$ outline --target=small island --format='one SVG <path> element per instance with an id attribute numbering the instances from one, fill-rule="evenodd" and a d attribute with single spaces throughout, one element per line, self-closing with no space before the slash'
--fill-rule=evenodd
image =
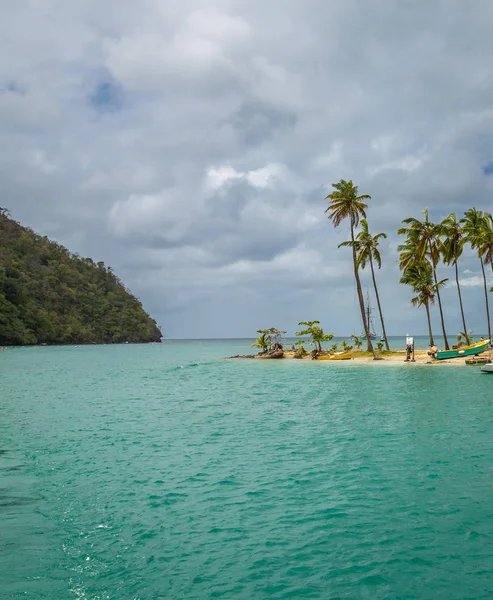
<path id="1" fill-rule="evenodd" d="M 375 351 L 363 350 L 364 336 L 351 335 L 348 340 L 331 344 L 328 348 L 324 348 L 321 344 L 333 341 L 335 336 L 324 332 L 318 320 L 299 322 L 299 326 L 304 326 L 300 331 L 295 332 L 295 336 L 302 338 L 287 348 L 287 344 L 283 344 L 283 335 L 287 332 L 274 327 L 256 330 L 260 335 L 250 347 L 259 349 L 258 354 L 238 355 L 227 357 L 229 359 L 257 359 L 261 360 L 284 359 L 310 360 L 338 362 L 343 361 L 357 361 L 361 363 L 373 362 L 375 358 Z M 473 356 L 464 361 L 456 359 L 436 360 L 434 353 L 427 350 L 417 350 L 409 346 L 405 349 L 399 350 L 386 349 L 382 341 L 376 344 L 378 359 L 390 364 L 402 363 L 415 364 L 454 364 L 459 365 L 474 364 L 478 365 L 492 362 L 493 354 L 491 350 L 482 353 L 478 356 Z M 465 336 L 459 334 L 457 341 L 454 345 L 455 349 L 468 348 Z M 468 331 L 467 341 L 473 341 L 472 332 Z"/>
<path id="2" fill-rule="evenodd" d="M 7 210 L 0 208 L 0 346 L 29 345 L 138 343 L 161 342 L 162 334 L 156 323 L 144 310 L 141 303 L 103 262 L 97 262 L 71 253 L 61 245 L 37 234 L 29 228 L 23 226 L 10 217 Z"/>

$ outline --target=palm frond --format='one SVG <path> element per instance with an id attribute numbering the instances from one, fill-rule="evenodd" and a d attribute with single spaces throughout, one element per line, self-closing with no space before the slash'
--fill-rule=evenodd
<path id="1" fill-rule="evenodd" d="M 351 180 L 347 181 L 342 179 L 337 183 L 332 184 L 334 191 L 327 195 L 325 199 L 329 201 L 329 207 L 324 211 L 328 213 L 328 217 L 333 223 L 334 227 L 338 227 L 345 219 L 349 218 L 353 226 L 357 227 L 361 218 L 366 218 L 366 212 L 367 205 L 365 201 L 372 198 L 368 194 L 358 195 L 358 187 L 354 185 Z"/>

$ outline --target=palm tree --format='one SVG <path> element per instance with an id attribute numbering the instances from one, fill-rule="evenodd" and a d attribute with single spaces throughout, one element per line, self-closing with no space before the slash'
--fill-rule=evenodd
<path id="1" fill-rule="evenodd" d="M 251 344 L 250 348 L 260 348 L 261 350 L 261 354 L 266 353 L 270 345 L 271 341 L 271 340 L 267 333 L 265 331 L 256 339 L 255 343 Z"/>
<path id="2" fill-rule="evenodd" d="M 463 347 L 464 345 L 468 345 L 473 343 L 473 331 L 471 330 L 466 331 L 468 332 L 459 332 L 458 336 L 457 337 L 457 343 L 458 347 Z"/>
<path id="3" fill-rule="evenodd" d="M 436 268 L 440 259 L 441 248 L 440 231 L 440 225 L 434 224 L 429 220 L 428 209 L 423 210 L 424 217 L 423 221 L 410 217 L 401 222 L 408 226 L 398 229 L 398 235 L 407 235 L 410 243 L 415 245 L 415 256 L 418 261 L 424 260 L 428 252 L 431 263 L 434 281 L 438 283 L 436 272 Z M 439 288 L 437 288 L 436 293 L 439 309 L 444 340 L 445 348 L 449 349 L 448 341 L 445 328 L 443 313 Z"/>
<path id="4" fill-rule="evenodd" d="M 372 279 L 376 297 L 382 327 L 382 331 L 385 342 L 386 349 L 390 350 L 384 324 L 384 322 L 379 295 L 374 272 L 373 259 L 380 270 L 381 266 L 381 256 L 378 247 L 380 238 L 387 238 L 386 233 L 379 233 L 373 237 L 369 232 L 368 223 L 366 219 L 362 219 L 360 224 L 362 229 L 358 234 L 354 243 L 357 255 L 357 267 L 363 269 L 369 264 L 371 269 Z M 352 246 L 354 242 L 348 241 L 339 245 L 339 247 L 344 246 Z"/>
<path id="5" fill-rule="evenodd" d="M 397 246 L 397 249 L 399 253 L 399 267 L 401 271 L 405 271 L 413 264 L 418 261 L 416 250 L 416 246 L 414 242 L 409 238 L 407 238 L 404 243 Z"/>
<path id="6" fill-rule="evenodd" d="M 455 275 L 458 294 L 462 320 L 464 337 L 468 346 L 470 344 L 468 332 L 466 325 L 459 279 L 458 260 L 463 252 L 465 241 L 462 228 L 456 217 L 456 214 L 452 212 L 441 222 L 441 232 L 444 238 L 441 249 L 444 263 L 448 265 L 454 265 L 455 269 Z"/>
<path id="7" fill-rule="evenodd" d="M 488 264 L 489 263 L 491 267 L 493 273 L 493 216 L 487 212 L 485 216 L 478 249 L 483 257 L 485 263 Z"/>
<path id="8" fill-rule="evenodd" d="M 314 346 L 317 346 L 318 353 L 323 351 L 321 343 L 330 341 L 334 338 L 334 334 L 325 334 L 322 328 L 320 326 L 319 328 L 320 320 L 314 320 L 312 321 L 306 321 L 297 323 L 299 326 L 303 325 L 307 327 L 303 330 L 295 333 L 296 336 L 303 336 L 310 335 L 312 339 L 311 342 Z"/>
<path id="9" fill-rule="evenodd" d="M 434 345 L 430 314 L 430 305 L 434 303 L 438 290 L 445 285 L 446 279 L 434 283 L 433 270 L 432 264 L 427 260 L 421 260 L 413 263 L 405 270 L 400 280 L 401 283 L 411 286 L 416 295 L 411 300 L 412 305 L 417 307 L 424 306 L 426 310 L 429 333 L 430 346 Z"/>
<path id="10" fill-rule="evenodd" d="M 353 342 L 353 345 L 357 348 L 355 349 L 360 350 L 361 346 L 363 342 L 362 338 L 352 333 L 350 337 Z"/>
<path id="11" fill-rule="evenodd" d="M 330 201 L 329 206 L 325 211 L 329 213 L 328 217 L 332 222 L 334 227 L 338 227 L 346 218 L 349 218 L 350 224 L 351 242 L 355 242 L 354 230 L 358 225 L 361 217 L 366 218 L 366 211 L 367 205 L 364 201 L 372 198 L 368 194 L 358 195 L 358 187 L 353 184 L 352 180 L 346 181 L 342 179 L 337 183 L 332 184 L 334 191 L 324 198 Z M 357 264 L 356 250 L 353 244 L 352 248 L 354 276 L 355 278 L 363 325 L 366 335 L 368 351 L 373 353 L 374 360 L 379 359 L 373 347 L 370 337 L 369 326 L 365 314 L 364 302 Z"/>
<path id="12" fill-rule="evenodd" d="M 472 249 L 477 250 L 478 257 L 480 260 L 483 278 L 488 334 L 488 339 L 491 339 L 491 330 L 489 306 L 487 282 L 486 277 L 482 250 L 483 246 L 482 240 L 484 231 L 488 226 L 488 218 L 483 211 L 474 208 L 470 208 L 465 212 L 464 217 L 459 221 L 463 225 L 463 229 L 465 236 L 465 240 L 471 245 Z"/>

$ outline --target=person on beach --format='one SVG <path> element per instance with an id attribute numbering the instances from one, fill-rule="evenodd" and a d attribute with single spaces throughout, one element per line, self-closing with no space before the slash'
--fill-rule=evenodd
<path id="1" fill-rule="evenodd" d="M 414 338 L 407 335 L 406 340 L 406 357 L 405 361 L 408 362 L 412 360 L 414 363 Z"/>
<path id="2" fill-rule="evenodd" d="M 434 345 L 430 347 L 430 349 L 427 354 L 432 358 L 436 358 L 436 355 L 438 351 L 438 349 L 436 345 Z"/>

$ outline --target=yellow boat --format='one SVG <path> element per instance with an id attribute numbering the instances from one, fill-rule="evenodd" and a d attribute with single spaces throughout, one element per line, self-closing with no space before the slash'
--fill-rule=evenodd
<path id="1" fill-rule="evenodd" d="M 316 360 L 349 360 L 353 358 L 353 354 L 346 352 L 347 353 L 343 353 L 345 352 L 331 355 L 325 355 L 317 356 Z"/>

